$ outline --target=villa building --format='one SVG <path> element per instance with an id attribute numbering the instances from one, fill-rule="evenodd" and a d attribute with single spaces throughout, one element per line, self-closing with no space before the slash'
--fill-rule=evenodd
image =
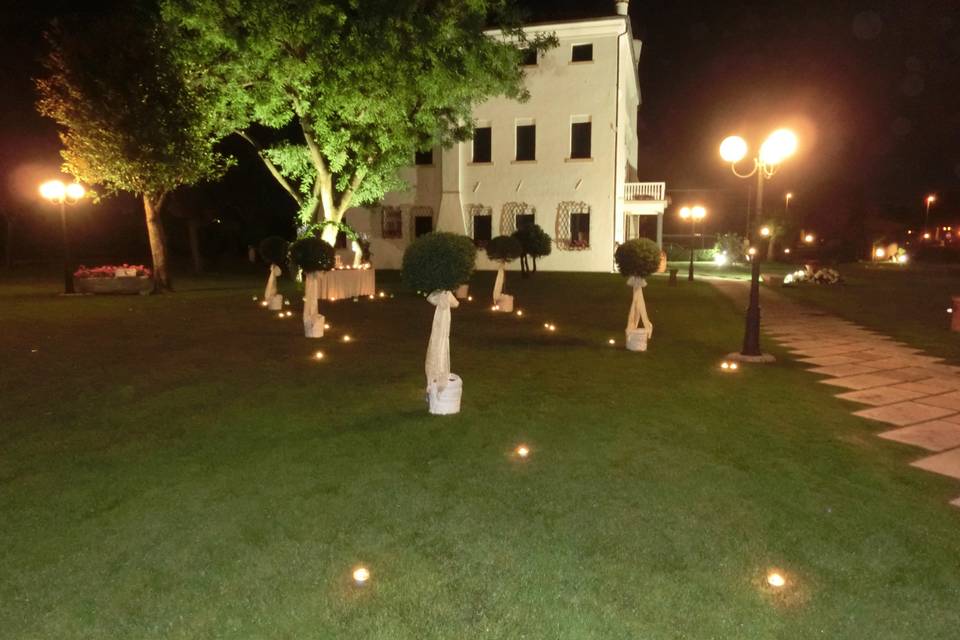
<path id="1" fill-rule="evenodd" d="M 378 268 L 399 268 L 406 245 L 415 237 L 435 230 L 466 234 L 480 246 L 496 235 L 507 235 L 528 222 L 538 223 L 554 240 L 553 255 L 538 261 L 538 269 L 560 271 L 611 271 L 615 246 L 644 233 L 662 241 L 662 216 L 666 206 L 664 182 L 640 182 L 636 171 L 638 148 L 637 119 L 641 98 L 638 69 L 641 42 L 632 36 L 626 1 L 615 2 L 617 14 L 604 18 L 526 25 L 528 34 L 554 33 L 560 45 L 544 53 L 526 52 L 523 65 L 530 100 L 523 103 L 505 98 L 492 99 L 475 108 L 476 131 L 473 140 L 417 155 L 414 165 L 402 174 L 411 187 L 407 192 L 386 194 L 381 206 L 353 209 L 347 213 L 347 222 L 370 238 L 373 264 Z M 481 251 L 478 255 L 478 268 L 493 268 Z M 646 216 L 655 216 L 656 225 L 642 223 Z"/>

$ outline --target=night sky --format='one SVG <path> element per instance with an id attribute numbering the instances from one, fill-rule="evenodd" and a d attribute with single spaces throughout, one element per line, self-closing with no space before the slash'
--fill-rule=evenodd
<path id="1" fill-rule="evenodd" d="M 735 132 L 757 145 L 774 127 L 791 126 L 800 134 L 801 150 L 768 185 L 768 206 L 773 207 L 787 190 L 796 194 L 790 211 L 822 227 L 867 226 L 886 216 L 913 223 L 922 220 L 924 196 L 932 191 L 941 196 L 932 217 L 960 223 L 960 182 L 960 3 L 955 0 L 892 0 L 753 1 L 633 0 L 630 11 L 636 36 L 644 40 L 640 69 L 642 87 L 640 180 L 665 180 L 675 203 L 698 200 L 715 210 L 710 231 L 733 225 L 742 213 L 748 182 L 735 179 L 716 154 L 721 138 Z M 42 31 L 52 16 L 76 11 L 97 12 L 111 2 L 77 3 L 58 0 L 43 3 L 6 1 L 0 9 L 0 95 L 3 102 L 0 124 L 0 210 L 27 211 L 36 207 L 34 195 L 38 179 L 56 170 L 58 143 L 54 128 L 34 113 L 32 77 L 38 73 L 37 59 L 43 51 Z M 536 21 L 613 15 L 613 0 L 526 0 L 520 3 Z M 270 199 L 274 194 L 268 179 L 260 183 Z M 234 176 L 229 191 L 248 181 Z"/>

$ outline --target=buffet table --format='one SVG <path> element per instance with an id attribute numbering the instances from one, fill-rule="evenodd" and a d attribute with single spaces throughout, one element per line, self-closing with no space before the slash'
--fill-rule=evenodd
<path id="1" fill-rule="evenodd" d="M 321 276 L 319 286 L 319 299 L 332 301 L 365 296 L 374 296 L 376 291 L 375 278 L 375 270 L 371 268 L 339 268 L 325 273 Z"/>

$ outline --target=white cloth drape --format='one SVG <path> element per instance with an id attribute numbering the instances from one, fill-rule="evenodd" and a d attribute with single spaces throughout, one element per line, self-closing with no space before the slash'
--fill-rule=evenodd
<path id="1" fill-rule="evenodd" d="M 270 301 L 273 296 L 277 294 L 277 279 L 281 274 L 281 268 L 273 263 L 270 268 L 270 271 L 264 294 L 264 300 Z"/>
<path id="2" fill-rule="evenodd" d="M 427 297 L 428 301 L 436 307 L 426 357 L 425 368 L 428 390 L 431 384 L 436 384 L 438 391 L 442 391 L 446 387 L 450 372 L 450 351 L 449 338 L 451 318 L 451 309 L 459 307 L 459 302 L 451 291 L 438 290 L 433 292 Z"/>
<path id="3" fill-rule="evenodd" d="M 318 307 L 318 302 L 320 286 L 320 281 L 323 275 L 322 272 L 315 271 L 305 273 L 304 278 L 304 301 L 303 320 L 305 329 L 308 333 L 315 322 L 320 319 Z"/>
<path id="4" fill-rule="evenodd" d="M 326 272 L 321 280 L 318 294 L 320 299 L 330 301 L 375 295 L 376 291 L 375 269 L 337 269 Z"/>
<path id="5" fill-rule="evenodd" d="M 505 272 L 503 263 L 501 263 L 495 280 L 493 291 L 493 304 L 497 304 L 503 292 L 503 288 L 505 277 Z"/>
<path id="6" fill-rule="evenodd" d="M 646 331 L 648 340 L 652 337 L 653 326 L 648 317 L 643 294 L 643 289 L 647 283 L 643 278 L 634 276 L 627 279 L 627 285 L 633 287 L 633 298 L 628 318 L 627 327 L 627 331 L 639 329 L 641 322 Z"/>

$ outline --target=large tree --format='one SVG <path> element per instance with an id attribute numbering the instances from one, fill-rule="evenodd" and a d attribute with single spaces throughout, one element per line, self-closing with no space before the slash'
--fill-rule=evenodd
<path id="1" fill-rule="evenodd" d="M 298 207 L 302 234 L 323 221 L 340 222 L 349 207 L 378 200 L 385 192 L 404 187 L 397 177 L 398 169 L 412 163 L 414 152 L 467 139 L 472 133 L 472 109 L 478 103 L 496 94 L 525 99 L 519 49 L 532 46 L 543 49 L 555 41 L 551 36 L 530 40 L 514 25 L 508 0 L 233 0 L 163 0 L 163 17 L 177 33 L 177 52 L 184 67 L 193 72 L 193 83 L 206 94 L 219 96 L 217 112 L 232 123 L 234 132 L 255 147 L 266 167 Z M 483 31 L 491 22 L 506 26 L 503 39 L 488 37 Z M 332 243 L 337 229 L 328 225 L 323 237 Z"/>
<path id="2" fill-rule="evenodd" d="M 219 176 L 228 164 L 213 148 L 223 133 L 217 127 L 216 112 L 203 104 L 203 96 L 185 83 L 183 74 L 172 57 L 168 37 L 157 15 L 139 13 L 120 15 L 76 25 L 55 24 L 48 33 L 49 52 L 43 60 L 44 74 L 36 82 L 39 94 L 38 111 L 58 123 L 62 142 L 63 170 L 84 182 L 100 186 L 105 193 L 127 191 L 142 197 L 154 269 L 155 291 L 170 290 L 165 234 L 159 213 L 169 193 L 180 186 Z"/>

